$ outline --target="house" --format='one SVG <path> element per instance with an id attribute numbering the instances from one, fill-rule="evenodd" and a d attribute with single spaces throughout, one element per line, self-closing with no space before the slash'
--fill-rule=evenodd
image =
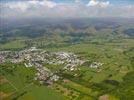
<path id="1" fill-rule="evenodd" d="M 90 66 L 90 68 L 98 68 L 102 66 L 103 64 L 104 63 L 97 62 L 93 62 Z"/>

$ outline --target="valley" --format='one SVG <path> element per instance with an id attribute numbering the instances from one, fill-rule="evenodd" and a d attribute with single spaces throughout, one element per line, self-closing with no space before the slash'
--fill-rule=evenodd
<path id="1" fill-rule="evenodd" d="M 64 100 L 132 100 L 133 96 L 134 84 L 133 80 L 134 76 L 134 53 L 133 24 L 127 21 L 122 24 L 122 21 L 116 22 L 114 25 L 112 21 L 97 21 L 90 20 L 92 21 L 86 20 L 85 21 L 81 20 L 75 20 L 71 22 L 67 20 L 63 20 L 63 22 L 53 23 L 47 23 L 40 25 L 32 23 L 32 25 L 12 28 L 9 27 L 5 29 L 3 28 L 0 35 L 0 67 L 1 71 L 0 78 L 0 97 L 4 100 Z M 70 24 L 65 24 L 68 22 Z M 79 23 L 83 22 L 84 24 Z"/>

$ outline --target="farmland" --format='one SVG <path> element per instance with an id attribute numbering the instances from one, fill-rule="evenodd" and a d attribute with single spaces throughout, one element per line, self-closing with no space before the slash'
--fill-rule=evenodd
<path id="1" fill-rule="evenodd" d="M 60 26 L 52 25 L 52 23 L 46 24 L 52 27 L 42 26 L 41 25 L 33 27 L 34 26 L 23 26 L 18 28 L 14 28 L 2 29 L 3 34 L 0 34 L 0 71 L 1 69 L 0 78 L 0 97 L 2 97 L 2 100 L 55 100 L 102 100 L 132 100 L 134 97 L 134 81 L 133 83 L 134 75 L 134 41 L 132 32 L 133 24 L 126 22 L 123 24 L 117 21 L 116 25 L 106 23 L 102 21 L 100 25 L 93 21 L 89 24 L 88 20 L 85 20 L 84 25 L 77 26 L 77 20 L 72 23 L 69 20 L 70 26 L 63 22 L 63 26 L 58 24 Z M 119 23 L 122 26 L 118 26 Z M 105 26 L 104 28 L 100 26 Z"/>

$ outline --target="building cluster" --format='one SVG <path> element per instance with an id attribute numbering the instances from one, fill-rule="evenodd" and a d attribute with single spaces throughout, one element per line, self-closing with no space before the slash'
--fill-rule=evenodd
<path id="1" fill-rule="evenodd" d="M 9 61 L 13 63 L 22 63 L 26 66 L 24 67 L 35 67 L 37 71 L 36 75 L 35 80 L 39 80 L 41 84 L 42 83 L 45 82 L 49 84 L 52 84 L 53 81 L 57 81 L 60 77 L 47 68 L 46 69 L 45 64 L 58 65 L 63 65 L 63 69 L 68 71 L 72 71 L 77 70 L 79 65 L 82 65 L 85 61 L 78 58 L 75 54 L 67 52 L 49 52 L 44 50 L 38 49 L 35 48 L 35 47 L 31 47 L 33 48 L 23 50 L 21 51 L 1 51 L 0 54 L 0 63 L 5 63 L 3 62 Z"/>
<path id="2" fill-rule="evenodd" d="M 104 63 L 98 62 L 93 62 L 90 66 L 90 68 L 100 68 L 103 64 Z"/>
<path id="3" fill-rule="evenodd" d="M 0 63 L 4 63 L 4 57 L 0 55 Z"/>

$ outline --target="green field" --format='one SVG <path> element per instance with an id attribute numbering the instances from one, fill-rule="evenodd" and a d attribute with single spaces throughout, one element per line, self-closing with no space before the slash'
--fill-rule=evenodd
<path id="1" fill-rule="evenodd" d="M 0 0 L 0 100 L 134 100 L 134 0 Z"/>
<path id="2" fill-rule="evenodd" d="M 34 78 L 36 70 L 32 68 L 26 68 L 22 65 L 21 64 L 19 65 L 5 64 L 0 66 L 1 70 L 1 76 L 7 77 L 6 78 L 9 82 L 5 84 L 1 84 L 1 86 L 0 91 L 1 91 L 8 95 L 7 100 L 8 100 L 12 99 L 11 100 L 16 98 L 18 100 L 38 100 L 36 99 L 43 100 L 54 100 L 52 99 L 60 100 L 64 100 L 62 99 L 66 100 L 68 98 L 63 96 L 62 95 L 62 94 L 55 92 L 47 87 L 48 86 L 42 86 L 34 84 L 33 78 Z M 9 67 L 5 69 L 4 67 Z M 42 97 L 43 94 L 43 99 Z M 13 67 L 14 66 L 16 67 Z"/>

